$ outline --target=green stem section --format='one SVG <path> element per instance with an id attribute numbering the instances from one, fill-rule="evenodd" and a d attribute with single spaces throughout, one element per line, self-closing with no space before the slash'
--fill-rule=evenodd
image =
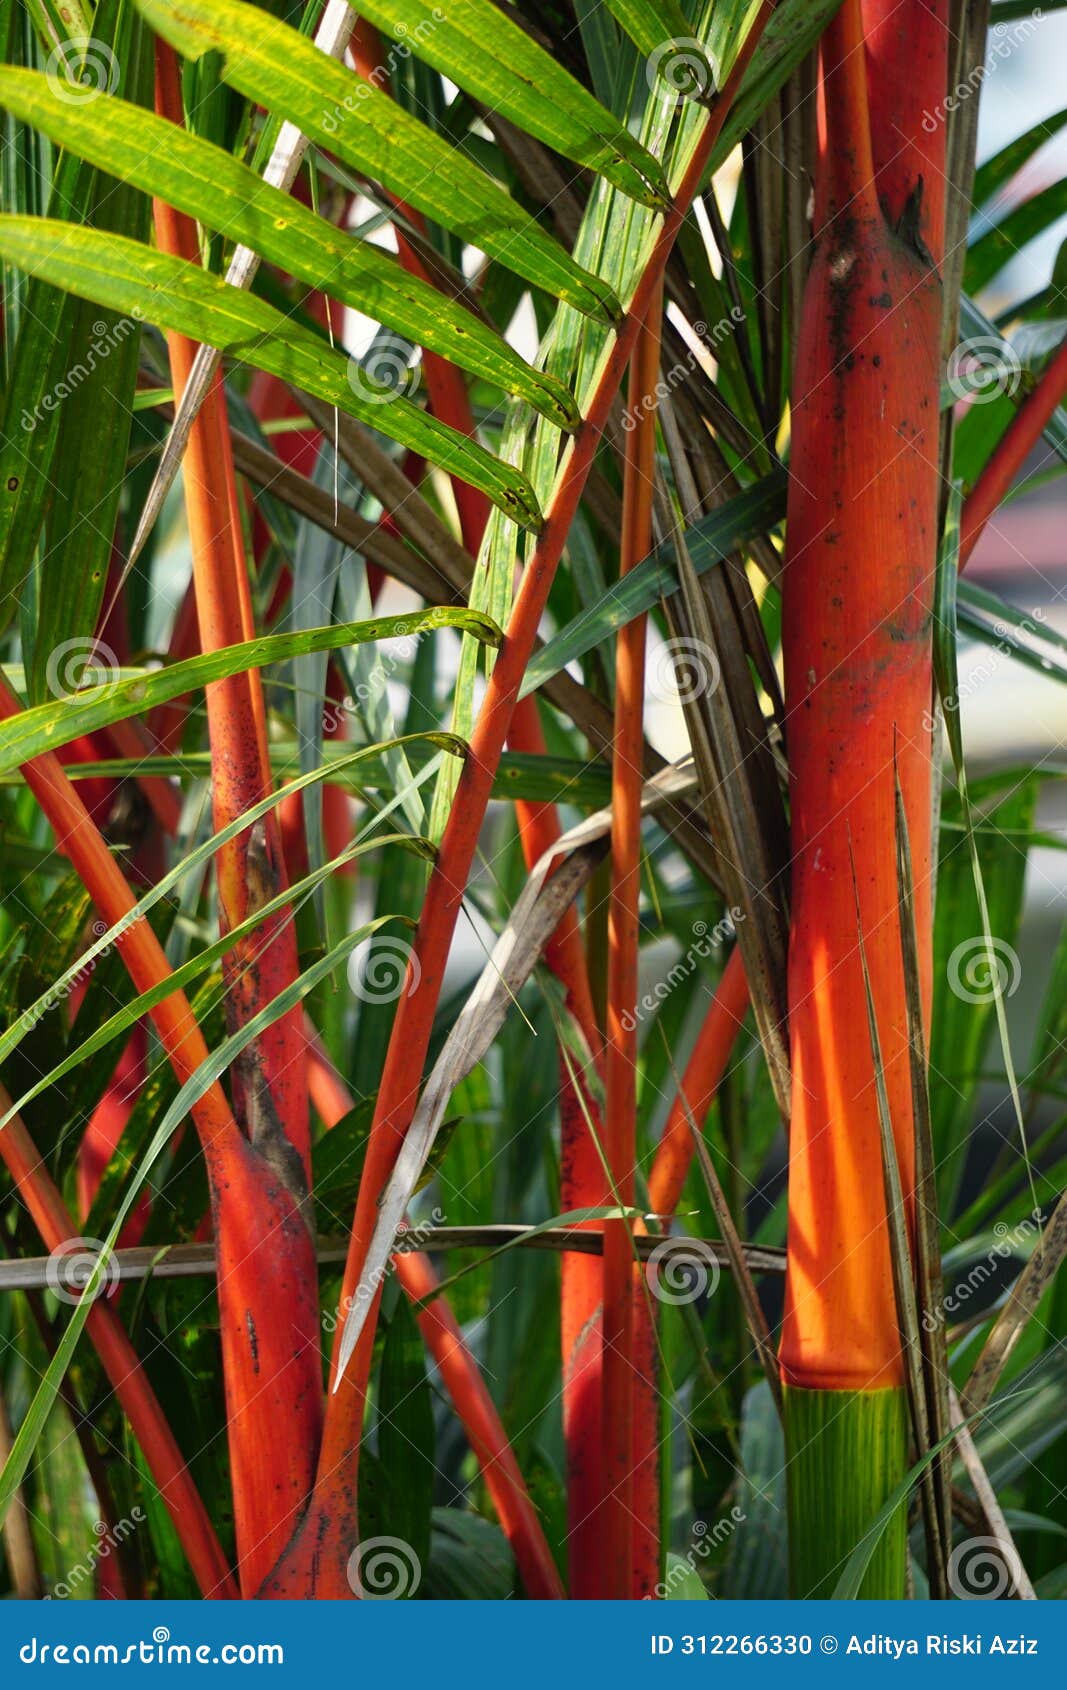
<path id="1" fill-rule="evenodd" d="M 791 1595 L 799 1599 L 829 1599 L 849 1557 L 907 1470 L 907 1405 L 903 1387 L 866 1391 L 817 1390 L 786 1386 L 784 1396 Z M 906 1505 L 901 1505 L 881 1535 L 858 1595 L 865 1599 L 904 1599 L 907 1549 Z"/>

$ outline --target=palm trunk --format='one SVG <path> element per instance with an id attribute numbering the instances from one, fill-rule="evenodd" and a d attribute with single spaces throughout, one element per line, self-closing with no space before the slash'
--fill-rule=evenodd
<path id="1" fill-rule="evenodd" d="M 791 1550 L 796 1595 L 827 1595 L 846 1556 L 903 1473 L 906 1451 L 902 1369 L 883 1184 L 880 1131 L 857 930 L 857 897 L 871 979 L 902 1184 L 909 1204 L 914 1176 L 914 1144 L 893 838 L 895 777 L 903 791 L 915 871 L 921 983 L 928 1020 L 931 985 L 931 624 L 937 541 L 939 374 L 943 129 L 927 134 L 922 120 L 944 97 L 947 31 L 941 5 L 847 1 L 823 40 L 815 250 L 805 294 L 795 367 L 783 619 L 793 864 L 789 989 L 793 1082 L 790 1154 L 788 1275 L 781 1355 L 788 1421 Z M 865 1595 L 899 1597 L 904 1592 L 904 1521 L 898 1519 L 868 1575 Z"/>
<path id="2" fill-rule="evenodd" d="M 232 1356 L 226 1386 L 235 1516 L 243 1594 L 253 1594 L 288 1539 L 312 1488 L 323 1410 L 316 1260 L 308 1219 L 311 1169 L 305 1061 L 299 1008 L 282 1016 L 242 1054 L 232 1073 L 235 1114 L 248 1142 L 242 1156 L 248 1183 L 213 1183 L 212 1203 L 219 1258 L 220 1306 Z M 184 472 L 201 649 L 207 652 L 253 637 L 254 627 L 221 378 L 217 377 L 190 432 Z M 272 785 L 261 678 L 254 668 L 206 688 L 215 824 L 222 829 L 268 794 Z M 239 1029 L 295 981 L 298 972 L 295 930 L 289 912 L 281 912 L 232 949 L 224 964 L 230 1029 Z M 216 864 L 221 932 L 236 927 L 287 884 L 277 817 L 273 811 L 220 849 Z M 199 237 L 191 220 L 157 199 L 154 217 L 160 248 L 197 263 Z M 175 123 L 183 122 L 177 59 L 171 47 L 157 43 L 157 108 Z M 174 333 L 168 342 L 175 391 L 180 393 L 190 373 L 197 346 Z M 261 1293 L 254 1301 L 237 1288 L 253 1279 L 263 1288 L 284 1272 L 293 1290 L 285 1311 Z M 269 1210 L 280 1203 L 291 1218 L 289 1238 L 269 1226 Z"/>

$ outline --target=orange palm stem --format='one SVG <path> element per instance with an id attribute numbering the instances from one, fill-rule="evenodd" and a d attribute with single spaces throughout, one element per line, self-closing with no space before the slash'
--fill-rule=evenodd
<path id="1" fill-rule="evenodd" d="M 792 810 L 792 922 L 788 971 L 793 1097 L 790 1137 L 789 1256 L 781 1357 L 785 1382 L 813 1390 L 869 1390 L 898 1384 L 902 1376 L 882 1175 L 881 1136 L 857 929 L 858 898 L 904 1191 L 913 1189 L 914 1142 L 894 852 L 895 781 L 903 791 L 915 868 L 922 985 L 928 1009 L 930 992 L 931 760 L 927 725 L 931 684 L 931 619 L 937 536 L 940 286 L 935 257 L 943 248 L 939 192 L 926 188 L 932 148 L 944 148 L 944 134 L 906 145 L 945 75 L 945 8 L 914 0 L 866 6 L 847 0 L 824 36 L 816 243 L 798 336 L 783 603 L 783 638 Z M 867 93 L 884 73 L 897 91 L 892 107 L 879 87 L 867 123 Z"/>
<path id="2" fill-rule="evenodd" d="M 255 632 L 221 375 L 217 377 L 191 429 L 183 468 L 201 651 L 207 653 L 253 637 Z M 258 671 L 249 669 L 205 689 L 213 765 L 213 802 L 216 825 L 222 828 L 268 794 L 272 788 L 262 687 Z M 236 1113 L 252 1137 L 271 1130 L 262 1117 L 278 1122 L 302 1162 L 306 1184 L 310 1179 L 310 1142 L 299 1011 L 294 1009 L 280 1019 L 257 1043 L 249 1063 L 235 1075 Z M 241 923 L 256 904 L 284 889 L 285 876 L 276 815 L 271 811 L 256 828 L 222 846 L 216 860 L 222 930 Z M 228 1013 L 233 1027 L 241 1026 L 297 978 L 295 930 L 283 911 L 248 942 L 236 947 L 227 965 Z M 193 220 L 158 199 L 153 206 L 159 248 L 194 264 L 200 262 L 197 229 Z M 166 43 L 157 42 L 157 110 L 179 126 L 184 122 L 177 56 Z M 175 394 L 182 392 L 198 348 L 186 336 L 171 334 L 167 338 Z"/>
<path id="3" fill-rule="evenodd" d="M 288 1255 L 287 1272 L 302 1279 L 291 1307 L 264 1306 L 262 1322 L 247 1330 L 241 1380 L 231 1371 L 232 1407 L 243 1422 L 230 1428 L 242 1583 L 246 1592 L 256 1589 L 284 1543 L 312 1486 L 322 1424 L 317 1272 L 312 1242 L 297 1250 L 266 1223 L 272 1204 L 241 1213 L 229 1185 L 215 1190 L 215 1227 L 220 1249 L 255 1250 L 257 1272 L 268 1280 Z M 221 377 L 217 377 L 190 431 L 184 473 L 200 646 L 205 653 L 253 637 L 254 625 Z M 299 1008 L 284 1014 L 243 1053 L 232 1074 L 235 1107 L 257 1169 L 303 1224 L 302 1213 L 310 1187 L 310 1144 L 305 1067 Z M 206 688 L 216 827 L 225 827 L 271 791 L 264 702 L 259 672 L 252 669 Z M 234 948 L 225 962 L 227 1016 L 232 1030 L 242 1027 L 298 978 L 295 930 L 288 912 L 282 911 Z M 254 827 L 221 847 L 216 859 L 221 930 L 230 930 L 287 884 L 276 814 L 272 810 Z M 192 220 L 158 199 L 153 206 L 159 248 L 198 264 L 198 230 Z M 183 116 L 178 60 L 169 45 L 157 41 L 156 105 L 159 113 L 180 126 Z M 198 348 L 183 335 L 168 335 L 173 386 L 181 394 Z M 286 1451 L 287 1483 L 273 1483 L 266 1466 L 269 1451 L 278 1445 Z M 283 1384 L 263 1380 L 268 1349 L 277 1346 Z"/>

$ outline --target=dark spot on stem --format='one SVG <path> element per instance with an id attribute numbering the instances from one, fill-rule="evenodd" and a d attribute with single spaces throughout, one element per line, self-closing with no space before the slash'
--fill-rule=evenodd
<path id="1" fill-rule="evenodd" d="M 246 1309 L 246 1324 L 248 1333 L 254 1373 L 259 1374 L 258 1341 L 254 1319 L 251 1310 Z"/>
<path id="2" fill-rule="evenodd" d="M 921 235 L 922 207 L 924 187 L 923 177 L 919 174 L 914 188 L 908 197 L 895 230 L 897 237 L 907 246 L 926 264 L 934 268 L 934 260 Z"/>

